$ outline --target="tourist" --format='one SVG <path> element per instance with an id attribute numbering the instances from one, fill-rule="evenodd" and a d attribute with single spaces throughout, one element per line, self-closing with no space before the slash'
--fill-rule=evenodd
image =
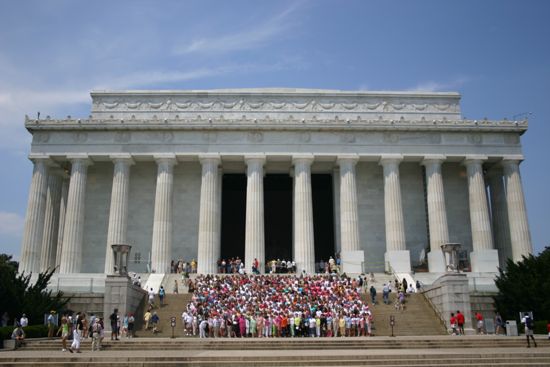
<path id="1" fill-rule="evenodd" d="M 47 318 L 48 336 L 49 339 L 53 339 L 55 331 L 56 326 L 57 326 L 55 322 L 55 317 L 56 311 L 52 310 L 48 316 Z"/>
<path id="2" fill-rule="evenodd" d="M 99 321 L 96 317 L 93 321 L 92 326 L 92 347 L 91 349 L 93 353 L 95 350 L 99 351 L 101 347 L 100 345 L 101 329 L 101 325 Z"/>
<path id="3" fill-rule="evenodd" d="M 160 331 L 158 327 L 158 325 L 160 321 L 160 319 L 156 311 L 154 311 L 152 316 L 151 319 L 153 329 L 152 331 L 154 335 Z"/>
<path id="4" fill-rule="evenodd" d="M 127 339 L 128 337 L 129 320 L 129 316 L 127 313 L 123 318 L 122 323 L 120 335 L 121 339 L 125 335 Z"/>
<path id="5" fill-rule="evenodd" d="M 69 336 L 69 322 L 67 316 L 68 315 L 63 315 L 61 319 L 61 323 L 60 327 L 58 331 L 58 335 L 61 334 L 62 342 L 62 352 L 68 351 L 67 350 L 67 340 Z"/>
<path id="6" fill-rule="evenodd" d="M 456 317 L 458 327 L 459 335 L 465 335 L 464 327 L 465 319 L 464 315 L 459 311 L 461 310 L 457 310 Z"/>
<path id="7" fill-rule="evenodd" d="M 111 328 L 111 340 L 119 340 L 118 335 L 118 321 L 119 317 L 118 314 L 118 310 L 119 309 L 115 308 L 113 313 L 109 316 Z"/>
<path id="8" fill-rule="evenodd" d="M 389 294 L 391 290 L 389 284 L 384 284 L 383 287 L 383 300 L 384 304 L 389 304 Z"/>
<path id="9" fill-rule="evenodd" d="M 73 334 L 73 340 L 71 345 L 69 349 L 69 352 L 74 353 L 72 352 L 81 353 L 80 348 L 81 341 L 80 334 L 79 330 L 76 327 L 73 331 L 72 336 Z"/>
<path id="10" fill-rule="evenodd" d="M 484 334 L 484 319 L 481 313 L 476 311 L 475 316 L 477 323 L 477 334 L 480 335 Z"/>
<path id="11" fill-rule="evenodd" d="M 495 333 L 496 335 L 505 334 L 505 324 L 499 312 L 496 312 L 495 316 L 495 320 L 494 320 L 496 328 Z"/>
<path id="12" fill-rule="evenodd" d="M 15 349 L 20 348 L 24 343 L 25 337 L 25 333 L 23 329 L 21 324 L 17 324 L 11 335 L 11 339 L 15 341 Z"/>
<path id="13" fill-rule="evenodd" d="M 533 334 L 534 330 L 534 321 L 531 316 L 527 313 L 525 313 L 524 316 L 521 321 L 524 324 L 525 328 L 525 333 L 527 341 L 527 347 L 530 348 L 530 337 L 534 343 L 534 347 L 538 347 Z"/>
<path id="14" fill-rule="evenodd" d="M 161 284 L 159 291 L 159 297 L 160 307 L 163 307 L 164 303 L 165 291 L 164 287 Z"/>
<path id="15" fill-rule="evenodd" d="M 23 313 L 21 318 L 20 319 L 19 323 L 23 328 L 28 326 L 28 322 L 29 322 L 27 317 L 25 313 Z"/>
<path id="16" fill-rule="evenodd" d="M 199 338 L 206 338 L 206 332 L 207 326 L 208 324 L 206 319 L 202 319 L 199 325 L 199 332 L 200 330 Z"/>
<path id="17" fill-rule="evenodd" d="M 147 310 L 145 314 L 144 313 L 145 329 L 147 330 L 149 329 L 152 316 L 152 315 L 150 311 L 151 310 Z"/>
<path id="18" fill-rule="evenodd" d="M 179 293 L 178 288 L 178 283 L 176 278 L 174 281 L 173 290 L 173 294 L 177 294 Z"/>
<path id="19" fill-rule="evenodd" d="M 135 318 L 133 314 L 134 313 L 130 313 L 128 319 L 128 331 L 127 338 L 133 338 L 134 334 L 135 326 Z"/>
<path id="20" fill-rule="evenodd" d="M 457 318 L 456 318 L 454 313 L 451 313 L 450 322 L 451 333 L 452 335 L 456 335 L 458 334 L 457 329 Z"/>
<path id="21" fill-rule="evenodd" d="M 154 308 L 155 293 L 153 289 L 154 288 L 150 288 L 150 290 L 148 292 L 148 298 L 149 306 L 150 308 Z"/>
<path id="22" fill-rule="evenodd" d="M 547 326 L 548 338 L 550 341 L 550 321 L 548 321 Z"/>

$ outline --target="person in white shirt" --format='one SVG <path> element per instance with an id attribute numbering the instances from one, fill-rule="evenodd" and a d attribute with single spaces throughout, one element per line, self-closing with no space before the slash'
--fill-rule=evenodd
<path id="1" fill-rule="evenodd" d="M 25 327 L 28 326 L 28 318 L 27 318 L 25 313 L 23 313 L 21 318 L 20 319 L 20 323 L 21 327 Z"/>

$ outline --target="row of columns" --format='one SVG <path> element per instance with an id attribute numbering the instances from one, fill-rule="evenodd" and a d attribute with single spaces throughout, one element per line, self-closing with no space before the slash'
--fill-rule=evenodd
<path id="1" fill-rule="evenodd" d="M 46 156 L 31 156 L 34 164 L 22 245 L 20 272 L 39 272 L 59 265 L 59 273 L 77 273 L 81 272 L 87 169 L 91 162 L 85 155 L 67 157 L 71 163 L 70 182 L 63 178 L 64 173 Z M 500 171 L 487 176 L 491 194 L 491 215 L 489 208 L 482 164 L 487 157 L 470 157 L 463 162 L 467 169 L 470 213 L 473 246 L 472 263 L 475 271 L 488 271 L 484 267 L 493 264 L 496 253 L 494 239 L 501 256 L 510 256 L 515 261 L 532 252 L 518 159 L 504 159 L 499 166 Z M 216 261 L 220 256 L 221 214 L 221 191 L 220 156 L 216 154 L 206 154 L 198 156 L 202 166 L 198 246 L 198 273 L 216 273 Z M 399 167 L 403 157 L 399 155 L 381 156 L 379 163 L 383 168 L 386 242 L 386 261 L 397 271 L 410 271 L 410 259 L 406 246 Z M 314 252 L 311 166 L 315 157 L 310 154 L 293 155 L 294 177 L 294 257 L 299 271 L 314 272 Z M 154 210 L 151 263 L 152 270 L 159 273 L 169 272 L 172 250 L 173 170 L 177 162 L 174 154 L 154 156 L 158 166 Z M 246 271 L 251 271 L 254 259 L 258 259 L 263 272 L 265 252 L 263 183 L 265 155 L 251 155 L 245 157 L 247 172 L 245 262 Z M 440 249 L 441 245 L 450 241 L 449 236 L 441 167 L 447 157 L 435 155 L 424 157 L 423 163 L 426 174 L 428 218 L 431 252 L 427 255 L 431 272 L 445 271 Z M 342 155 L 337 158 L 339 190 L 339 225 L 341 253 L 351 253 L 361 250 L 357 204 L 356 166 L 358 155 Z M 134 163 L 130 155 L 112 155 L 114 169 L 105 260 L 105 273 L 112 273 L 114 265 L 110 245 L 126 243 L 130 168 Z M 502 244 L 509 239 L 511 246 L 510 254 Z"/>

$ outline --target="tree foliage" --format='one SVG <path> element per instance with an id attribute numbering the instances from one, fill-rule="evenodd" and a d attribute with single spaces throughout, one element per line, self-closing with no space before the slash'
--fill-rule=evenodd
<path id="1" fill-rule="evenodd" d="M 43 315 L 53 310 L 57 312 L 61 312 L 69 300 L 64 297 L 62 292 L 58 292 L 54 294 L 51 290 L 47 290 L 47 286 L 53 274 L 55 269 L 39 274 L 37 280 L 31 284 L 31 274 L 17 274 L 18 263 L 13 261 L 11 256 L 4 254 L 0 254 L 0 313 L 8 312 L 10 320 L 20 317 L 22 313 L 25 313 L 29 319 L 29 324 L 41 324 L 43 321 Z"/>
<path id="2" fill-rule="evenodd" d="M 550 320 L 550 279 L 549 275 L 550 269 L 550 247 L 546 247 L 543 252 L 536 256 L 524 257 L 522 261 L 515 263 L 511 260 L 508 260 L 506 271 L 500 270 L 500 273 L 497 277 L 496 282 L 499 292 L 495 298 L 495 302 L 498 310 L 505 319 L 518 320 L 520 311 L 533 311 L 535 320 Z"/>

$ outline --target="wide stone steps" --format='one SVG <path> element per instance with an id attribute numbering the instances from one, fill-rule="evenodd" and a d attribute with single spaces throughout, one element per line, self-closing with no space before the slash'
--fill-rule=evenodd
<path id="1" fill-rule="evenodd" d="M 431 349 L 484 348 L 523 348 L 526 344 L 524 337 L 494 337 L 490 336 L 468 337 L 461 337 L 449 336 L 432 338 L 426 337 L 399 337 L 395 338 L 387 337 L 349 337 L 327 338 L 209 338 L 205 339 L 191 338 L 139 338 L 116 341 L 105 340 L 103 346 L 105 350 L 231 350 L 336 350 L 350 349 L 363 350 L 386 349 Z M 54 351 L 60 349 L 60 342 L 53 340 L 29 340 L 24 349 L 28 351 L 50 350 Z M 543 339 L 538 339 L 539 347 L 550 347 L 550 341 Z M 82 342 L 82 349 L 91 348 L 91 342 L 89 339 Z"/>
<path id="2" fill-rule="evenodd" d="M 145 323 L 143 323 L 142 328 L 135 333 L 137 337 L 172 337 L 172 329 L 170 323 L 171 317 L 176 317 L 176 328 L 174 328 L 174 336 L 179 337 L 184 336 L 184 332 L 181 317 L 182 312 L 186 309 L 187 302 L 190 302 L 192 295 L 187 293 L 182 294 L 166 294 L 164 301 L 164 306 L 160 307 L 158 303 L 158 296 L 155 302 L 157 307 L 152 311 L 156 311 L 160 319 L 159 326 L 159 333 L 153 334 L 151 330 L 144 330 Z M 143 315 L 138 315 L 138 317 L 143 317 Z"/>
<path id="3" fill-rule="evenodd" d="M 401 353 L 370 353 L 365 351 L 351 352 L 346 351 L 325 353 L 327 351 L 293 351 L 261 352 L 257 351 L 252 353 L 243 352 L 226 355 L 215 351 L 211 352 L 187 353 L 183 352 L 161 353 L 148 353 L 98 352 L 94 353 L 86 352 L 77 355 L 57 352 L 41 356 L 34 353 L 10 353 L 0 354 L 0 365 L 27 366 L 66 366 L 78 364 L 80 366 L 117 365 L 146 366 L 270 366 L 381 366 L 389 367 L 394 366 L 462 366 L 466 365 L 477 366 L 550 366 L 550 352 L 538 350 L 529 352 L 525 349 L 508 349 L 487 350 L 483 352 L 462 350 L 434 352 L 428 350 L 417 352 L 401 351 Z"/>
<path id="4" fill-rule="evenodd" d="M 374 335 L 381 336 L 387 336 L 391 335 L 390 316 L 395 316 L 394 335 L 409 336 L 444 335 L 448 333 L 431 307 L 421 294 L 411 294 L 406 297 L 405 308 L 403 311 L 395 309 L 394 305 L 396 297 L 396 293 L 392 292 L 389 297 L 390 305 L 383 304 L 381 295 L 377 295 L 377 304 L 373 306 L 370 302 L 370 296 L 363 296 L 363 300 L 368 302 L 373 313 L 375 330 L 373 330 Z"/>

